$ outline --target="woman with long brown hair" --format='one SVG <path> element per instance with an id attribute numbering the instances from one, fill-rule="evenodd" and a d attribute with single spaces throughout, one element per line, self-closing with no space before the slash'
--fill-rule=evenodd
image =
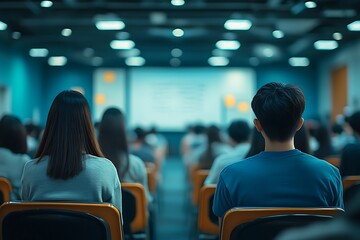
<path id="1" fill-rule="evenodd" d="M 88 102 L 81 93 L 74 91 L 64 91 L 59 94 L 55 98 L 50 109 L 44 133 L 34 160 L 25 165 L 23 175 L 21 196 L 23 200 L 30 201 L 63 201 L 86 202 L 107 202 L 115 205 L 121 212 L 121 189 L 119 180 L 116 169 L 111 161 L 103 157 L 102 153 L 97 142 L 92 124 Z"/>

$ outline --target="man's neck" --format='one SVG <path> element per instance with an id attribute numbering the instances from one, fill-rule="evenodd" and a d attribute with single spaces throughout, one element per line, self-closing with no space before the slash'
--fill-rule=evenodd
<path id="1" fill-rule="evenodd" d="M 294 145 L 294 141 L 293 138 L 287 141 L 281 142 L 276 141 L 272 141 L 268 139 L 265 140 L 265 151 L 287 151 L 295 149 Z"/>

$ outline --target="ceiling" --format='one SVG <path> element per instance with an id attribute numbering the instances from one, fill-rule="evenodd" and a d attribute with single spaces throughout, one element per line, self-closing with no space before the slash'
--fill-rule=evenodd
<path id="1" fill-rule="evenodd" d="M 47 48 L 50 56 L 63 55 L 68 58 L 68 62 L 92 66 L 126 67 L 125 57 L 129 52 L 122 50 L 115 50 L 110 47 L 110 42 L 115 39 L 129 39 L 135 42 L 138 54 L 146 60 L 145 66 L 209 66 L 208 59 L 214 55 L 225 55 L 229 60 L 228 66 L 259 66 L 274 63 L 287 63 L 289 58 L 295 56 L 308 57 L 311 64 L 330 53 L 314 49 L 313 43 L 320 39 L 325 40 L 334 39 L 333 33 L 339 32 L 342 36 L 337 50 L 360 38 L 360 32 L 352 32 L 347 29 L 347 24 L 360 19 L 360 0 L 315 0 L 317 8 L 306 8 L 303 0 L 244 0 L 238 1 L 222 0 L 186 0 L 183 6 L 173 6 L 170 0 L 55 0 L 50 8 L 42 8 L 39 0 L 1 0 L 0 5 L 0 20 L 8 25 L 6 31 L 0 31 L 0 38 L 5 38 L 16 46 L 27 52 L 32 48 Z M 125 29 L 118 31 L 101 31 L 96 28 L 95 19 L 101 16 L 120 18 L 125 24 Z M 225 30 L 224 21 L 235 18 L 248 19 L 253 23 L 249 30 Z M 237 40 L 242 44 L 238 50 L 214 51 L 216 42 L 223 39 Z M 171 33 L 176 27 L 184 30 L 184 37 L 176 37 Z M 281 30 L 284 34 L 284 38 L 278 39 L 273 36 L 273 30 Z M 66 38 L 60 34 L 64 28 L 72 29 L 72 34 Z M 181 49 L 182 53 L 176 52 L 171 53 L 174 48 Z"/>

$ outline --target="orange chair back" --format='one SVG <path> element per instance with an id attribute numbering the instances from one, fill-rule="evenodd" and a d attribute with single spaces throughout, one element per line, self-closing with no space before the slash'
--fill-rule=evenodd
<path id="1" fill-rule="evenodd" d="M 204 182 L 206 178 L 209 174 L 209 170 L 197 170 L 195 173 L 194 177 L 193 194 L 193 202 L 194 206 L 197 206 L 199 201 L 199 195 L 201 188 L 202 187 Z"/>
<path id="2" fill-rule="evenodd" d="M 219 235 L 219 225 L 210 220 L 210 212 L 212 208 L 210 204 L 210 200 L 214 195 L 216 189 L 216 185 L 212 183 L 212 185 L 203 186 L 201 189 L 199 198 L 199 202 L 198 223 L 198 230 L 203 233 L 215 235 Z"/>
<path id="3" fill-rule="evenodd" d="M 354 176 L 348 176 L 344 177 L 342 181 L 343 187 L 344 190 L 349 187 L 353 185 L 358 182 L 360 182 L 360 175 L 356 175 Z"/>
<path id="4" fill-rule="evenodd" d="M 2 194 L 2 200 L 4 201 L 0 202 L 1 205 L 4 202 L 10 201 L 10 196 L 12 189 L 11 183 L 5 178 L 4 177 L 0 177 L 0 191 Z"/>

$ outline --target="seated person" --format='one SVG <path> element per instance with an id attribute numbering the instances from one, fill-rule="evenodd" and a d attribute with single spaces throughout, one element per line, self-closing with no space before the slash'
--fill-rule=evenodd
<path id="1" fill-rule="evenodd" d="M 349 122 L 350 125 L 353 131 L 355 136 L 355 140 L 354 143 L 351 143 L 345 146 L 343 150 L 341 155 L 340 172 L 342 177 L 353 175 L 360 175 L 360 111 L 355 113 L 350 117 Z"/>
<path id="2" fill-rule="evenodd" d="M 134 131 L 136 138 L 134 142 L 130 145 L 130 153 L 138 157 L 144 161 L 145 163 L 150 162 L 154 163 L 156 160 L 154 151 L 151 146 L 146 143 L 145 139 L 147 134 L 146 131 L 139 127 L 136 127 Z"/>
<path id="3" fill-rule="evenodd" d="M 21 185 L 21 179 L 23 168 L 26 162 L 30 160 L 29 156 L 27 154 L 26 156 L 27 150 L 26 131 L 19 119 L 13 116 L 9 115 L 4 115 L 0 121 L 0 176 L 6 178 L 12 184 L 11 200 L 20 200 L 19 190 Z"/>
<path id="4" fill-rule="evenodd" d="M 243 159 L 246 155 L 250 149 L 250 145 L 248 141 L 251 130 L 247 123 L 247 122 L 240 120 L 236 120 L 231 123 L 228 129 L 229 143 L 233 148 L 229 153 L 223 154 L 216 158 L 210 170 L 209 174 L 204 183 L 205 185 L 210 184 L 216 184 L 218 181 L 219 175 L 221 171 L 225 166 Z"/>
<path id="5" fill-rule="evenodd" d="M 214 197 L 213 212 L 221 219 L 228 210 L 234 207 L 338 207 L 343 208 L 342 191 L 342 183 L 338 169 L 325 161 L 318 159 L 294 148 L 294 135 L 301 127 L 304 121 L 301 117 L 305 107 L 305 100 L 302 91 L 295 86 L 278 83 L 269 83 L 259 89 L 252 101 L 251 105 L 256 117 L 254 121 L 255 126 L 265 139 L 265 151 L 251 157 L 235 163 L 228 166 L 221 172 Z"/>
<path id="6" fill-rule="evenodd" d="M 21 198 L 25 201 L 61 201 L 84 202 L 105 202 L 110 203 L 117 207 L 121 214 L 122 207 L 121 188 L 116 169 L 111 161 L 105 158 L 102 153 L 97 142 L 95 135 L 88 103 L 84 96 L 80 93 L 75 91 L 64 91 L 57 95 L 52 104 L 49 112 L 44 133 L 34 160 L 27 162 L 23 171 L 21 191 Z"/>

